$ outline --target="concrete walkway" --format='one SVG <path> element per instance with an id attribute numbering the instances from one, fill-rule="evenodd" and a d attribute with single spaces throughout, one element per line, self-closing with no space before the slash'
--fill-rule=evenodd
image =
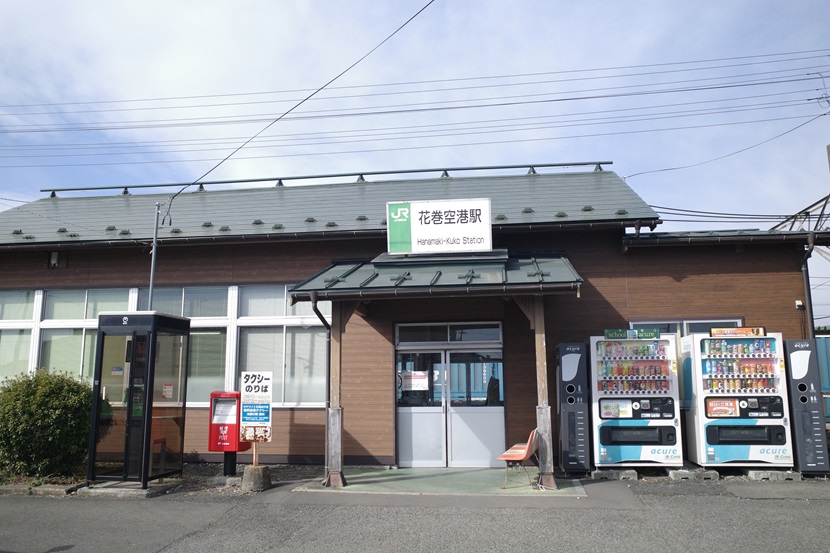
<path id="1" fill-rule="evenodd" d="M 505 473 L 504 469 L 480 468 L 457 469 L 437 468 L 400 468 L 394 469 L 372 468 L 349 468 L 344 472 L 348 485 L 342 488 L 323 487 L 319 481 L 310 481 L 296 488 L 295 491 L 342 493 L 404 494 L 413 495 L 488 495 L 503 496 L 507 495 L 536 496 L 552 495 L 563 496 L 584 496 L 585 492 L 578 480 L 556 479 L 557 490 L 544 490 L 535 485 L 538 474 L 534 466 L 527 470 L 533 484 L 529 484 L 524 470 L 510 468 L 505 488 Z"/>

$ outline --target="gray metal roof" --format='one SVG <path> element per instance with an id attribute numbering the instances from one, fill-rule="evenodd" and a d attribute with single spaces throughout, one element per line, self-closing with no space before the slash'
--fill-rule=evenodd
<path id="1" fill-rule="evenodd" d="M 565 256 L 549 254 L 534 256 L 510 257 L 504 249 L 487 253 L 462 255 L 402 256 L 383 254 L 371 261 L 338 261 L 291 289 L 291 298 L 296 301 L 308 301 L 313 290 L 321 300 L 366 299 L 399 297 L 450 296 L 472 295 L 479 296 L 513 294 L 533 294 L 577 291 L 583 281 Z"/>
<path id="2" fill-rule="evenodd" d="M 385 231 L 386 203 L 390 201 L 418 201 L 442 199 L 490 198 L 494 229 L 533 225 L 613 224 L 617 226 L 656 225 L 660 217 L 618 175 L 609 171 L 588 172 L 505 176 L 488 176 L 393 180 L 214 191 L 186 191 L 176 197 L 170 209 L 171 221 L 159 227 L 159 241 L 186 241 L 265 238 L 272 239 L 320 236 L 351 236 L 364 233 L 379 234 Z M 164 214 L 172 194 L 118 195 L 109 196 L 45 198 L 0 213 L 0 248 L 63 246 L 94 243 L 125 244 L 153 239 L 155 202 L 161 203 Z"/>

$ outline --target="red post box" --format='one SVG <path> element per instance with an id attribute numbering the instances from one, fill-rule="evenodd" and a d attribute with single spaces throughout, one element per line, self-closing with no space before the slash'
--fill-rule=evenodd
<path id="1" fill-rule="evenodd" d="M 236 452 L 248 450 L 251 446 L 251 442 L 240 442 L 240 419 L 241 403 L 240 392 L 236 391 L 229 392 L 217 391 L 210 394 L 209 442 L 208 451 Z"/>

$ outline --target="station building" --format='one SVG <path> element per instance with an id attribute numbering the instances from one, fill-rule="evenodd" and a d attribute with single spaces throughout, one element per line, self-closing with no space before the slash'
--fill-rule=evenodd
<path id="1" fill-rule="evenodd" d="M 155 193 L 78 196 L 65 191 L 0 213 L 0 378 L 37 370 L 64 371 L 89 380 L 94 362 L 98 312 L 148 310 L 152 243 L 157 238 L 152 310 L 190 318 L 185 451 L 191 460 L 221 460 L 221 455 L 207 452 L 208 400 L 211 391 L 238 389 L 242 371 L 273 371 L 273 440 L 259 448 L 263 462 L 328 463 L 337 480 L 344 464 L 419 466 L 504 466 L 495 459 L 508 445 L 525 439 L 530 428 L 541 429 L 542 474 L 551 473 L 556 432 L 554 346 L 564 342 L 583 342 L 609 328 L 655 328 L 680 336 L 714 327 L 761 326 L 788 339 L 804 338 L 808 321 L 795 302 L 809 303 L 805 264 L 811 246 L 830 242 L 826 233 L 760 231 L 659 232 L 660 216 L 604 163 L 453 170 L 423 174 L 352 175 L 347 182 L 311 185 L 284 179 L 267 188 L 211 190 L 201 186 Z M 441 203 L 443 208 L 430 213 L 431 223 L 448 228 L 469 215 L 466 205 L 487 200 L 491 241 L 483 251 L 390 252 L 388 202 Z"/>

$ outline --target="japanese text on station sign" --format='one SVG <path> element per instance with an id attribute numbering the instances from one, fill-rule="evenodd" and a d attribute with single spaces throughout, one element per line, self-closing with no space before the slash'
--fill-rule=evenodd
<path id="1" fill-rule="evenodd" d="M 491 206 L 489 198 L 471 198 L 465 199 L 387 202 L 387 251 L 391 254 L 471 252 L 492 250 Z"/>

